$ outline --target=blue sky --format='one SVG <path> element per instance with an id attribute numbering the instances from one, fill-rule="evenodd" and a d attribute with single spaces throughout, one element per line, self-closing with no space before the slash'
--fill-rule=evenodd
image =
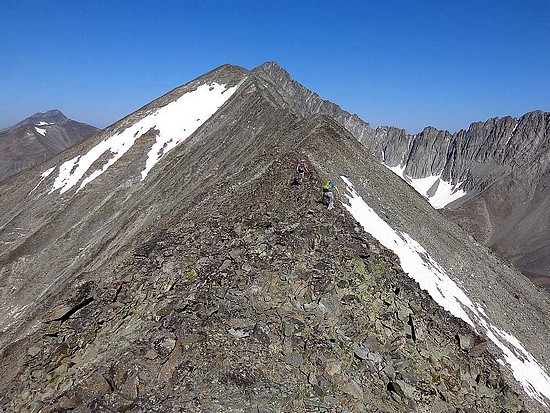
<path id="1" fill-rule="evenodd" d="M 452 131 L 467 127 L 471 122 L 498 116 L 518 116 L 536 109 L 550 111 L 550 1 L 329 1 L 127 1 L 28 1 L 0 0 L 0 128 L 12 125 L 36 112 L 57 108 L 73 119 L 103 127 L 114 122 L 168 91 L 226 62 L 250 68 L 274 59 L 302 84 L 374 125 L 394 125 L 414 133 L 429 125 Z"/>

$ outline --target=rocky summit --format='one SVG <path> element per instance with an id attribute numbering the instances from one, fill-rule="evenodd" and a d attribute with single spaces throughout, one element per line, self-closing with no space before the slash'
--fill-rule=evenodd
<path id="1" fill-rule="evenodd" d="M 46 160 L 58 154 L 62 151 L 88 137 L 99 130 L 95 127 L 69 119 L 59 110 L 51 110 L 44 113 L 37 113 L 13 126 L 0 130 L 0 181 L 23 170 Z"/>
<path id="2" fill-rule="evenodd" d="M 17 175 L 0 186 L 0 357 L 0 411 L 13 412 L 251 412 L 545 412 L 550 404 L 548 295 L 435 210 L 424 198 L 377 161 L 353 135 L 328 115 L 308 115 L 288 101 L 288 95 L 254 72 L 227 64 L 176 89 L 90 138 L 41 165 Z M 321 184 L 331 178 L 338 188 L 336 207 L 330 212 L 322 201 Z M 296 178 L 296 163 L 303 158 L 310 171 L 301 183 Z"/>

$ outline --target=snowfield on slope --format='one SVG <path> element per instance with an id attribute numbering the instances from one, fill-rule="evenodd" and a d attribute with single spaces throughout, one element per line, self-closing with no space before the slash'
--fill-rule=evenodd
<path id="1" fill-rule="evenodd" d="M 538 361 L 528 352 L 517 338 L 496 327 L 487 316 L 480 305 L 472 302 L 464 290 L 457 285 L 448 275 L 444 269 L 433 259 L 421 245 L 404 232 L 398 232 L 393 229 L 370 208 L 354 188 L 353 184 L 345 176 L 341 176 L 347 187 L 346 195 L 349 204 L 342 202 L 344 207 L 365 230 L 373 236 L 383 245 L 393 251 L 399 256 L 403 270 L 419 284 L 421 288 L 427 291 L 438 304 L 455 316 L 460 318 L 466 322 L 479 333 L 485 334 L 503 353 L 503 359 L 498 361 L 503 365 L 508 366 L 516 380 L 521 384 L 528 395 L 545 406 L 550 400 L 550 378 Z"/>
<path id="2" fill-rule="evenodd" d="M 54 171 L 55 167 L 52 167 L 44 172 L 41 176 L 41 178 L 39 182 L 36 185 L 29 193 L 28 195 L 32 194 L 45 179 Z"/>
<path id="3" fill-rule="evenodd" d="M 199 86 L 196 90 L 187 93 L 122 131 L 111 136 L 102 141 L 86 153 L 69 160 L 60 165 L 58 174 L 49 193 L 59 190 L 62 194 L 81 182 L 76 193 L 102 174 L 128 151 L 141 136 L 152 129 L 157 130 L 156 141 L 149 150 L 145 164 L 141 174 L 141 181 L 145 179 L 152 168 L 170 151 L 190 136 L 214 114 L 233 94 L 245 80 L 233 87 L 227 89 L 225 84 L 211 83 Z M 82 179 L 88 172 L 90 168 L 105 152 L 110 155 L 103 165 Z"/>
<path id="4" fill-rule="evenodd" d="M 36 132 L 42 135 L 43 136 L 47 135 L 46 134 L 46 130 L 42 128 L 35 127 Z"/>
<path id="5" fill-rule="evenodd" d="M 466 193 L 463 189 L 458 189 L 462 184 L 463 182 L 453 185 L 449 182 L 442 180 L 441 177 L 442 173 L 424 178 L 412 178 L 404 174 L 405 167 L 401 166 L 389 167 L 383 163 L 383 165 L 400 177 L 411 186 L 419 193 L 423 196 L 427 198 L 431 205 L 436 209 L 440 209 L 454 201 L 463 197 Z M 429 197 L 428 193 L 433 186 L 436 185 L 434 194 Z"/>

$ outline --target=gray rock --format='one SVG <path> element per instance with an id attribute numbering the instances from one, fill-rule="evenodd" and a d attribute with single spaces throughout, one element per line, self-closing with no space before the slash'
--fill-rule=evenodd
<path id="1" fill-rule="evenodd" d="M 362 386 L 356 380 L 352 379 L 346 383 L 343 388 L 344 392 L 345 392 L 355 398 L 361 400 L 363 400 L 364 396 L 364 392 Z"/>
<path id="2" fill-rule="evenodd" d="M 332 360 L 327 360 L 325 363 L 325 370 L 326 372 L 329 376 L 333 376 L 337 374 L 340 374 L 342 370 L 342 366 L 341 362 L 337 360 L 331 359 Z"/>
<path id="3" fill-rule="evenodd" d="M 473 357 L 478 357 L 482 355 L 483 353 L 487 351 L 488 345 L 487 341 L 482 341 L 482 342 L 476 345 L 472 348 L 470 349 L 469 354 Z"/>
<path id="4" fill-rule="evenodd" d="M 284 358 L 285 362 L 293 366 L 294 367 L 299 367 L 301 366 L 303 362 L 303 358 L 301 354 L 299 353 L 293 352 Z"/>
<path id="5" fill-rule="evenodd" d="M 460 334 L 459 332 L 458 337 L 460 347 L 464 350 L 470 350 L 475 344 L 475 337 L 469 334 Z"/>
<path id="6" fill-rule="evenodd" d="M 228 269 L 232 266 L 232 261 L 230 260 L 225 260 L 222 264 L 219 269 L 219 271 L 224 271 Z"/>
<path id="7" fill-rule="evenodd" d="M 416 389 L 412 386 L 406 382 L 402 380 L 396 380 L 392 382 L 393 387 L 398 395 L 403 398 L 410 399 L 414 399 L 416 396 Z"/>
<path id="8" fill-rule="evenodd" d="M 310 372 L 308 376 L 308 382 L 312 385 L 317 385 L 318 383 L 317 377 L 314 372 Z"/>
<path id="9" fill-rule="evenodd" d="M 37 346 L 30 346 L 32 347 L 28 348 L 27 353 L 29 356 L 34 357 L 38 355 L 41 351 L 41 348 Z"/>
<path id="10" fill-rule="evenodd" d="M 359 358 L 363 360 L 368 358 L 369 356 L 369 352 L 368 348 L 364 347 L 365 348 L 359 348 L 359 347 L 354 349 L 354 354 Z"/>

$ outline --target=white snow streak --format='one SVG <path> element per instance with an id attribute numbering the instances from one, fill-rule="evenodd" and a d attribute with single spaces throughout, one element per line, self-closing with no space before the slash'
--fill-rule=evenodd
<path id="1" fill-rule="evenodd" d="M 439 209 L 458 199 L 462 198 L 467 193 L 463 190 L 456 189 L 461 186 L 463 182 L 453 185 L 450 183 L 441 179 L 442 173 L 423 178 L 412 178 L 404 174 L 405 166 L 400 165 L 391 167 L 384 165 L 410 185 L 420 194 L 426 198 L 434 208 Z M 437 182 L 437 190 L 432 196 L 428 196 L 428 192 Z"/>
<path id="2" fill-rule="evenodd" d="M 54 171 L 55 167 L 52 167 L 44 172 L 41 176 L 41 178 L 40 180 L 34 188 L 30 191 L 28 195 L 32 194 L 45 179 Z"/>
<path id="3" fill-rule="evenodd" d="M 502 365 L 506 362 L 515 378 L 521 384 L 528 395 L 545 406 L 550 397 L 550 378 L 538 362 L 523 346 L 517 338 L 501 330 L 492 324 L 480 305 L 472 302 L 465 292 L 448 276 L 443 268 L 426 252 L 424 248 L 407 234 L 396 232 L 369 207 L 355 190 L 352 183 L 346 177 L 341 176 L 347 186 L 346 196 L 350 204 L 342 204 L 363 227 L 386 247 L 392 250 L 399 256 L 403 270 L 419 284 L 421 288 L 427 291 L 437 303 L 457 317 L 461 318 L 477 331 L 482 330 L 487 336 L 503 353 Z"/>
<path id="4" fill-rule="evenodd" d="M 519 124 L 519 120 L 516 120 L 516 121 L 515 125 L 513 129 L 509 135 L 506 141 L 505 146 L 507 146 L 510 142 L 514 136 Z"/>
<path id="5" fill-rule="evenodd" d="M 157 119 L 151 119 L 151 123 L 155 124 L 160 133 L 157 136 L 155 144 L 150 149 L 146 163 L 145 168 L 141 173 L 142 177 L 141 180 L 144 180 L 149 172 L 157 162 L 161 159 L 171 150 L 186 139 L 193 133 L 209 118 L 215 113 L 218 109 L 238 88 L 242 82 L 232 88 L 225 90 L 225 85 L 214 84 L 201 86 L 195 92 L 189 93 L 184 95 L 176 101 L 160 110 L 154 115 Z"/>
<path id="6" fill-rule="evenodd" d="M 185 140 L 216 112 L 221 105 L 235 92 L 242 83 L 228 89 L 223 85 L 215 83 L 201 85 L 194 91 L 187 93 L 121 132 L 111 136 L 92 148 L 85 154 L 67 161 L 60 166 L 59 174 L 55 180 L 50 193 L 60 189 L 62 194 L 77 184 L 100 157 L 106 153 L 110 156 L 101 167 L 90 174 L 81 182 L 77 192 L 103 173 L 126 153 L 142 135 L 152 129 L 159 131 L 156 140 L 148 154 L 145 168 L 141 174 L 143 180 L 158 161 L 177 145 Z"/>
<path id="7" fill-rule="evenodd" d="M 42 121 L 40 121 L 36 126 L 54 125 L 54 123 L 49 123 Z"/>
<path id="8" fill-rule="evenodd" d="M 35 130 L 40 134 L 43 136 L 45 136 L 46 132 L 46 130 L 41 128 L 35 127 Z"/>

